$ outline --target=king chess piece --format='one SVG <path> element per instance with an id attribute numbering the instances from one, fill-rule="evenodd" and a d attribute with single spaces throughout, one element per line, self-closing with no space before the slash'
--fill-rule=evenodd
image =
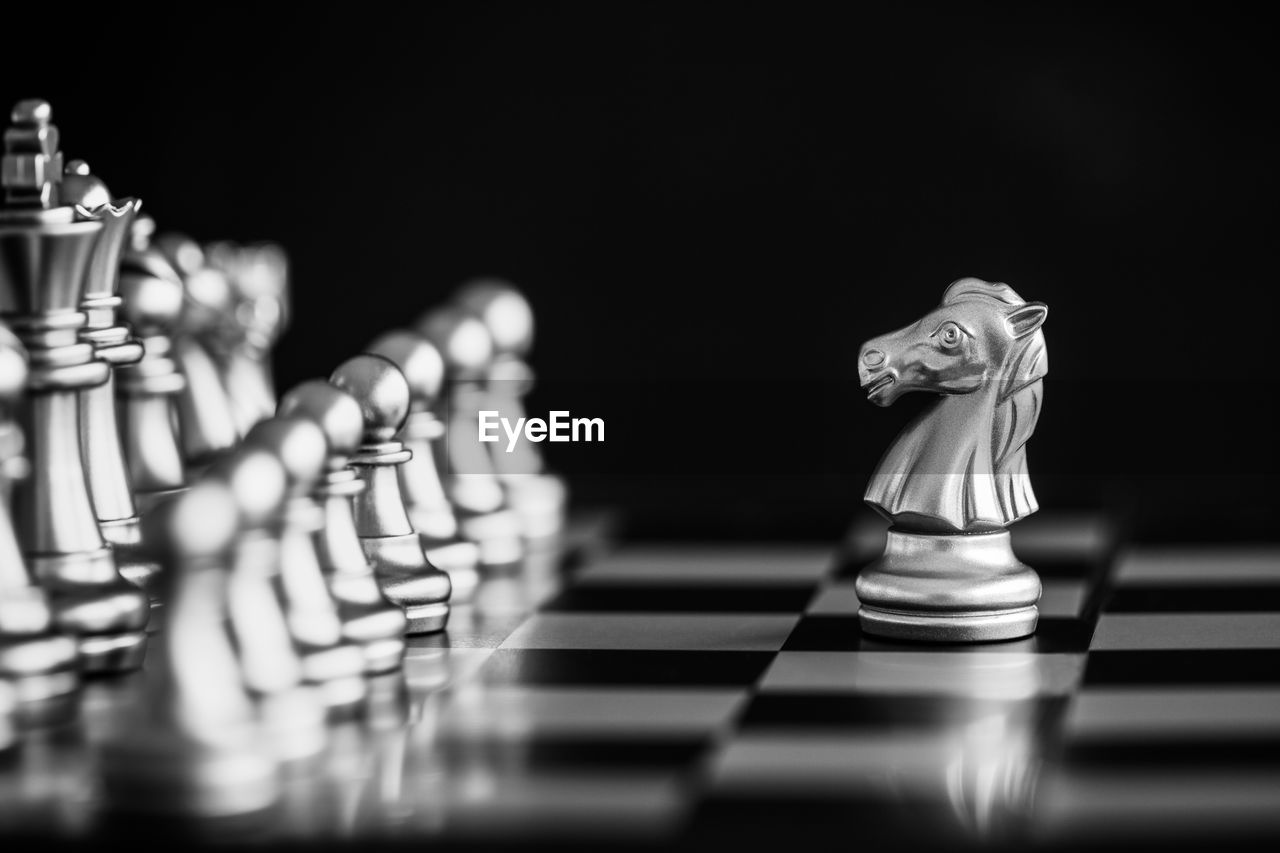
<path id="1" fill-rule="evenodd" d="M 31 475 L 20 482 L 14 498 L 15 527 L 28 567 L 48 594 L 58 628 L 76 636 L 83 672 L 126 671 L 140 667 L 145 653 L 149 603 L 146 594 L 120 576 L 113 551 L 102 535 L 89 488 L 81 439 L 81 393 L 108 382 L 111 366 L 95 356 L 94 345 L 80 338 L 88 320 L 82 308 L 88 271 L 104 226 L 100 217 L 80 206 L 62 203 L 62 158 L 48 103 L 33 99 L 16 104 L 4 137 L 3 206 L 0 210 L 0 314 L 26 347 L 29 360 L 27 391 L 21 407 L 23 432 L 30 449 Z"/>
<path id="2" fill-rule="evenodd" d="M 1025 449 L 1040 411 L 1048 355 L 1041 327 L 1048 313 L 1045 304 L 1025 301 L 1008 285 L 966 277 L 947 287 L 941 306 L 907 327 L 865 342 L 859 354 L 859 378 L 871 402 L 887 407 L 905 392 L 924 391 L 943 395 L 903 430 L 881 461 L 868 486 L 864 500 L 891 523 L 883 556 L 863 569 L 856 582 L 861 627 L 865 633 L 897 639 L 943 642 L 970 642 L 1014 639 L 1035 632 L 1041 586 L 1038 575 L 1014 556 L 1007 527 L 1038 509 L 1026 468 Z"/>

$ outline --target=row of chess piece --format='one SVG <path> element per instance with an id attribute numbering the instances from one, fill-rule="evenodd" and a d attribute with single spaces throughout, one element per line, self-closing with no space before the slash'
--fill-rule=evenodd
<path id="1" fill-rule="evenodd" d="M 150 725 L 116 748 L 126 752 L 116 790 L 140 795 L 174 786 L 196 811 L 236 811 L 273 785 L 261 734 L 306 751 L 308 723 L 360 711 L 370 679 L 400 668 L 407 634 L 442 631 L 453 603 L 473 593 L 482 571 L 518 566 L 527 551 L 553 547 L 564 521 L 566 491 L 527 443 L 510 454 L 476 442 L 476 412 L 485 407 L 518 418 L 532 377 L 524 360 L 532 341 L 533 316 L 523 295 L 502 281 L 473 281 L 410 328 L 385 333 L 325 378 L 310 379 L 277 398 L 269 367 L 270 349 L 288 322 L 287 263 L 277 246 L 201 245 L 178 235 L 159 235 L 134 198 L 116 198 L 80 160 L 64 163 L 48 103 L 24 100 L 14 108 L 4 139 L 0 248 L 0 729 L 65 720 L 83 676 L 135 671 L 147 656 Z M 172 757 L 209 772 L 164 777 Z M 143 782 L 128 773 L 141 765 L 149 768 Z"/>

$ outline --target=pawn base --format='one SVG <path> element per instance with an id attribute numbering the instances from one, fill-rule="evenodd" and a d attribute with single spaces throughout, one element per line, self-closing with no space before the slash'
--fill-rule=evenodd
<path id="1" fill-rule="evenodd" d="M 944 535 L 916 533 L 890 529 L 883 556 L 863 569 L 857 580 L 856 590 L 860 603 L 859 622 L 865 633 L 895 639 L 931 642 L 984 642 L 1014 639 L 1032 634 L 1037 627 L 1041 583 L 1036 573 L 1013 555 L 1008 532 Z"/>
<path id="2" fill-rule="evenodd" d="M 144 631 L 104 634 L 80 635 L 76 639 L 81 671 L 86 674 L 101 674 L 127 672 L 139 669 L 144 661 L 147 645 L 147 635 Z"/>

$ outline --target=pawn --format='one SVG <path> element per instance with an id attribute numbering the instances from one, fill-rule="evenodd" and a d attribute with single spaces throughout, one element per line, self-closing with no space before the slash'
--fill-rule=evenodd
<path id="1" fill-rule="evenodd" d="M 236 498 L 226 485 L 208 480 L 151 512 L 144 520 L 145 541 L 159 556 L 164 568 L 160 576 L 167 605 L 161 613 L 166 627 L 154 641 L 147 673 L 145 723 L 131 726 L 102 747 L 103 789 L 110 809 L 116 813 L 157 815 L 168 818 L 227 818 L 264 812 L 280 797 L 276 763 L 270 758 L 242 680 L 237 655 L 225 626 L 230 606 L 226 558 L 238 530 L 239 514 Z"/>
<path id="2" fill-rule="evenodd" d="M 319 686 L 329 709 L 336 713 L 358 710 L 368 692 L 363 678 L 364 656 L 359 646 L 344 639 L 336 605 L 326 585 L 312 538 L 323 526 L 323 512 L 311 496 L 325 468 L 328 454 L 325 433 L 315 422 L 301 416 L 277 416 L 256 424 L 245 437 L 244 446 L 267 449 L 283 463 L 286 476 L 286 496 L 274 521 L 279 542 L 278 574 L 287 623 L 301 658 L 304 681 Z"/>
<path id="3" fill-rule="evenodd" d="M 227 557 L 230 569 L 227 585 L 228 610 L 227 619 L 237 649 L 239 669 L 245 686 L 257 701 L 259 717 L 269 733 L 272 750 L 283 761 L 309 760 L 326 746 L 326 707 L 319 689 L 303 683 L 303 664 L 292 639 L 278 588 L 279 564 L 279 542 L 272 529 L 286 499 L 287 484 L 284 464 L 271 452 L 261 448 L 247 447 L 211 466 L 204 481 L 215 481 L 229 488 L 240 514 L 240 528 Z"/>
<path id="4" fill-rule="evenodd" d="M 445 360 L 448 396 L 437 401 L 438 414 L 445 419 L 446 439 L 435 443 L 438 469 L 443 472 L 446 493 L 457 511 L 464 535 L 480 544 L 482 562 L 489 567 L 517 563 L 523 554 L 520 517 L 508 506 L 505 492 L 486 446 L 478 441 L 476 428 L 480 410 L 489 408 L 484 383 L 493 352 L 492 338 L 482 321 L 461 308 L 445 307 L 430 312 L 417 323 L 417 330 L 433 344 Z"/>
<path id="5" fill-rule="evenodd" d="M 422 538 L 429 561 L 451 576 L 455 600 L 468 601 L 479 583 L 478 566 L 480 554 L 477 544 L 462 537 L 456 515 L 446 495 L 435 461 L 433 443 L 444 436 L 444 425 L 432 409 L 443 385 L 444 363 L 439 353 L 431 343 L 415 332 L 404 330 L 385 333 L 368 347 L 367 352 L 385 357 L 400 368 L 409 384 L 411 395 L 410 411 L 400 437 L 413 456 L 400 467 L 400 485 L 412 524 Z"/>
<path id="6" fill-rule="evenodd" d="M 19 549 L 9 512 L 9 484 L 12 477 L 25 475 L 25 460 L 22 456 L 23 435 L 15 422 L 3 412 L 0 416 L 0 687 L 6 680 L 14 702 L 13 713 L 18 722 L 42 723 L 64 719 L 74 711 L 78 694 L 77 647 L 73 639 L 54 631 L 52 610 L 44 591 L 32 582 Z M 21 390 L 26 374 L 26 366 L 21 345 L 4 326 L 0 326 L 0 403 L 12 400 Z"/>
<path id="7" fill-rule="evenodd" d="M 186 482 L 176 423 L 175 398 L 187 384 L 174 359 L 172 336 L 183 309 L 183 284 L 176 271 L 158 251 L 147 244 L 155 222 L 145 216 L 134 221 L 133 244 L 121 263 L 120 284 L 122 318 L 131 326 L 145 348 L 141 362 L 117 368 L 118 417 L 125 460 L 138 512 L 143 515 L 156 503 L 185 489 Z"/>
<path id="8" fill-rule="evenodd" d="M 411 392 L 403 374 L 392 362 L 377 355 L 356 356 L 337 367 L 329 381 L 355 398 L 360 405 L 364 423 L 361 447 L 350 461 L 367 487 L 353 501 L 354 523 L 365 554 L 374 567 L 380 586 L 388 598 L 405 608 L 410 634 L 433 633 L 445 629 L 450 611 L 451 584 L 449 576 L 427 561 L 421 539 L 414 529 L 405 508 L 399 482 L 398 468 L 413 455 L 395 437 L 403 425 L 409 412 Z"/>
<path id="9" fill-rule="evenodd" d="M 493 357 L 489 365 L 485 382 L 489 408 L 498 411 L 513 424 L 525 416 L 523 399 L 533 385 L 533 374 L 526 360 L 533 341 L 534 321 L 532 310 L 524 296 L 509 282 L 493 279 L 478 279 L 464 285 L 455 296 L 455 302 L 484 322 L 493 343 Z M 496 444 L 491 447 L 495 471 L 508 490 L 510 503 L 519 515 L 525 539 L 536 542 L 554 537 L 563 529 L 567 491 L 562 479 L 547 472 L 536 443 L 523 440 L 508 450 Z"/>
<path id="10" fill-rule="evenodd" d="M 364 490 L 364 483 L 346 463 L 358 449 L 364 428 L 361 408 L 354 398 L 324 380 L 311 380 L 294 387 L 282 397 L 279 414 L 309 417 L 324 431 L 328 448 L 326 469 L 312 494 L 323 514 L 323 524 L 314 535 L 314 546 L 330 592 L 336 602 L 343 637 L 363 647 L 366 674 L 390 672 L 400 668 L 405 648 L 406 615 L 401 607 L 386 598 L 363 551 L 353 522 L 351 496 Z"/>

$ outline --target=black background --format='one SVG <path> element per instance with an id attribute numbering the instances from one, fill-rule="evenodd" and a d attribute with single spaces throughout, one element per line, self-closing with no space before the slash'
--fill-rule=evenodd
<path id="1" fill-rule="evenodd" d="M 0 95 L 49 98 L 69 156 L 86 158 L 118 195 L 138 195 L 162 226 L 204 238 L 275 239 L 293 260 L 294 323 L 275 354 L 281 386 L 326 373 L 382 330 L 407 323 L 473 274 L 501 274 L 520 284 L 534 304 L 540 325 L 533 360 L 543 382 L 530 408 L 606 417 L 605 445 L 551 445 L 547 457 L 571 478 L 579 500 L 631 507 L 642 530 L 693 535 L 833 535 L 852 514 L 876 458 L 920 400 L 880 410 L 861 399 L 853 361 L 860 341 L 916 319 L 962 274 L 1003 281 L 1050 306 L 1045 412 L 1028 452 L 1042 506 L 1099 505 L 1183 537 L 1272 537 L 1277 513 L 1275 428 L 1277 151 L 1276 62 L 1271 29 L 1239 6 L 895 6 L 895 12 L 768 6 L 463 4 L 398 15 L 364 4 L 265 17 L 261 8 L 223 7 L 181 17 L 48 15 L 8 28 Z"/>

